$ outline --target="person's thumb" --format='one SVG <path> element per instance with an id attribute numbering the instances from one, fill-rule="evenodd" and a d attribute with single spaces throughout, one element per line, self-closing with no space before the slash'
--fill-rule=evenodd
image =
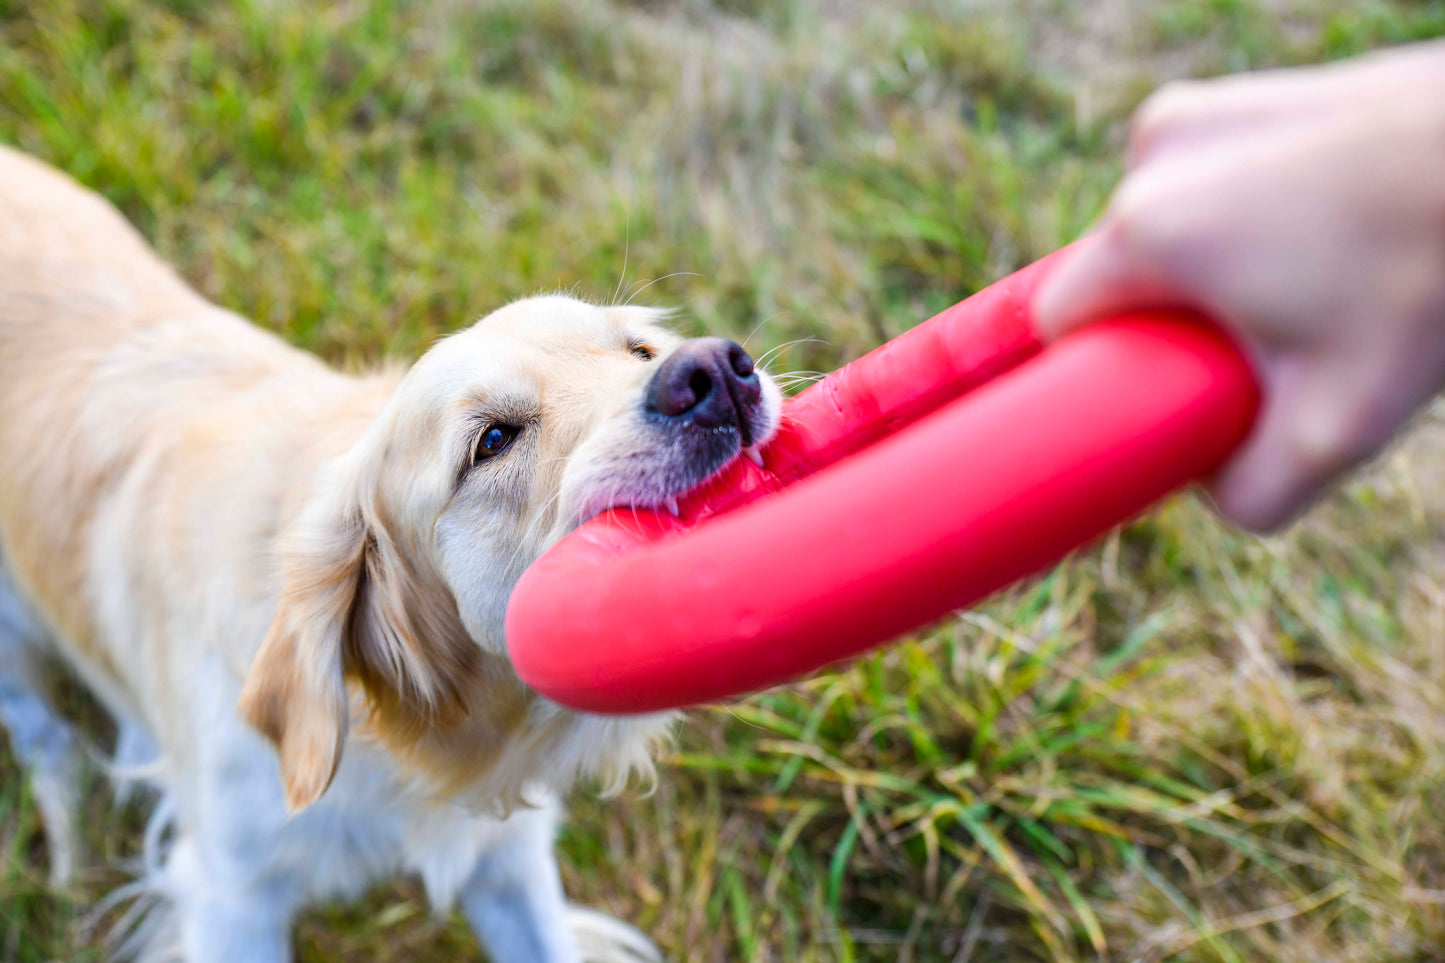
<path id="1" fill-rule="evenodd" d="M 1078 242 L 1041 284 L 1031 304 L 1036 331 L 1047 341 L 1056 339 L 1086 323 L 1129 310 L 1167 306 L 1186 306 L 1189 299 L 1154 268 L 1129 252 L 1116 230 L 1111 230 L 1107 222 L 1101 231 Z"/>

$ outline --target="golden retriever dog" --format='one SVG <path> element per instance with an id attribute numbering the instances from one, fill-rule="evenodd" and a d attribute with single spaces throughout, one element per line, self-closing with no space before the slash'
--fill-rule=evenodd
<path id="1" fill-rule="evenodd" d="M 654 960 L 658 951 L 631 926 L 566 904 L 552 851 L 561 795 L 581 775 L 614 787 L 650 765 L 650 749 L 670 717 L 605 718 L 570 712 L 527 689 L 510 669 L 501 631 L 509 591 L 527 564 L 574 526 L 611 506 L 662 507 L 774 433 L 781 394 L 738 345 L 718 338 L 684 340 L 664 329 L 661 311 L 549 296 L 515 302 L 437 344 L 409 369 L 350 377 L 204 300 L 181 281 L 108 203 L 37 161 L 0 147 L 0 717 L 34 786 L 58 879 L 69 870 L 78 737 L 46 699 L 39 679 L 48 660 L 62 659 L 116 718 L 118 761 L 160 788 L 136 890 L 155 904 L 115 953 L 196 963 L 274 963 L 291 959 L 290 920 L 304 904 L 353 895 L 388 873 L 417 873 L 439 911 L 458 904 L 497 963 Z"/>

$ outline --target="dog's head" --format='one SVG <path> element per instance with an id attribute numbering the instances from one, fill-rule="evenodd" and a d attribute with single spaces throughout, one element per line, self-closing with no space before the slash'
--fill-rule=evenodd
<path id="1" fill-rule="evenodd" d="M 327 465 L 282 540 L 282 596 L 273 624 L 251 670 L 240 705 L 246 718 L 278 747 L 288 805 L 297 810 L 323 794 L 339 761 L 349 713 L 348 678 L 365 693 L 376 733 L 404 759 L 442 752 L 469 754 L 473 772 L 536 712 L 505 660 L 503 622 L 508 595 L 524 568 L 568 530 L 610 507 L 663 507 L 775 432 L 782 404 L 779 391 L 737 344 L 717 338 L 683 340 L 662 326 L 663 313 L 638 307 L 600 307 L 556 295 L 513 303 L 433 347 L 404 377 L 387 404 L 347 453 Z"/>

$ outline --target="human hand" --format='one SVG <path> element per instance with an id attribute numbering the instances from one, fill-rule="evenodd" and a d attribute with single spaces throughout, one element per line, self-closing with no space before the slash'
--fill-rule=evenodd
<path id="1" fill-rule="evenodd" d="M 1445 42 L 1432 42 L 1337 64 L 1165 86 L 1135 116 L 1125 176 L 1095 232 L 1042 286 L 1033 305 L 1039 329 L 1050 340 L 1103 315 L 1144 306 L 1195 307 L 1227 327 L 1253 359 L 1264 392 L 1263 409 L 1248 439 L 1208 485 L 1221 513 L 1249 529 L 1270 530 L 1289 521 L 1340 475 L 1381 448 L 1411 414 L 1445 385 Z"/>

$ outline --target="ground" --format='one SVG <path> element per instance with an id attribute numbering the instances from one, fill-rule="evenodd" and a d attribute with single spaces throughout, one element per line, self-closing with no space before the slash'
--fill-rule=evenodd
<path id="1" fill-rule="evenodd" d="M 798 386 L 1079 234 L 1108 198 L 1130 109 L 1162 80 L 1333 58 L 1445 32 L 1441 0 L 978 0 L 972 3 L 715 0 L 428 2 L 0 0 L 0 137 L 61 167 L 113 199 L 204 294 L 346 367 L 408 355 L 508 299 L 550 288 L 678 306 L 685 330 L 734 335 Z M 1445 429 L 1427 418 L 1409 439 L 1287 535 L 1262 541 L 1228 530 L 1194 498 L 1180 497 L 1041 578 L 843 670 L 689 718 L 652 794 L 603 801 L 584 787 L 561 845 L 569 891 L 643 927 L 678 961 L 1433 960 L 1445 949 Z M 46 888 L 46 852 L 31 798 L 8 756 L 0 756 L 0 960 L 98 960 L 102 935 L 87 913 L 138 850 L 138 807 L 110 809 L 99 789 L 89 799 L 87 870 L 64 892 Z M 312 912 L 297 935 L 301 961 L 453 960 L 481 955 L 459 920 L 430 918 L 414 885 L 398 881 L 356 905 Z"/>

